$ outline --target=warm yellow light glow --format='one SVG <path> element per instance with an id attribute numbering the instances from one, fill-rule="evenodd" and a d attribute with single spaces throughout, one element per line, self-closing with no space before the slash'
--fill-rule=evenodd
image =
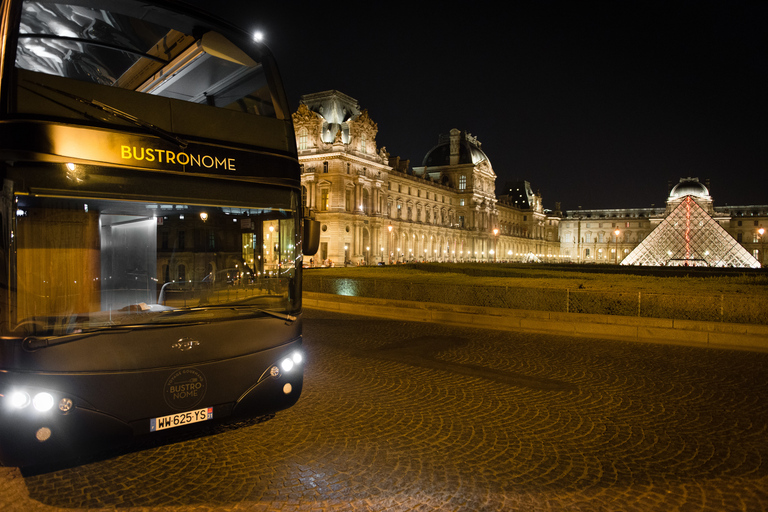
<path id="1" fill-rule="evenodd" d="M 208 214 L 205 212 L 201 212 L 200 215 L 201 220 L 204 222 L 206 222 L 208 218 Z"/>

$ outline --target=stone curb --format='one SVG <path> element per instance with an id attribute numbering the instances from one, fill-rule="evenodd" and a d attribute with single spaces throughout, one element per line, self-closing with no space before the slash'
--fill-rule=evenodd
<path id="1" fill-rule="evenodd" d="M 643 342 L 704 346 L 762 351 L 768 351 L 768 326 L 763 325 L 741 324 L 604 315 L 567 313 L 458 305 L 344 296 L 311 292 L 303 292 L 303 306 L 309 308 L 358 315 L 411 321 L 428 322 L 504 330 L 543 332 L 571 336 L 613 339 Z"/>

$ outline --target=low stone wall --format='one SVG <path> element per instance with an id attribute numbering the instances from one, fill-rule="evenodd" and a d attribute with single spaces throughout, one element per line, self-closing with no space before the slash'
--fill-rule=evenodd
<path id="1" fill-rule="evenodd" d="M 768 351 L 768 326 L 759 325 L 672 319 L 649 318 L 612 315 L 570 313 L 449 304 L 437 302 L 414 301 L 348 296 L 327 293 L 305 292 L 303 302 L 305 307 L 350 314 L 404 320 L 479 327 L 493 329 L 544 332 L 573 336 L 583 336 L 634 341 L 681 344 Z"/>
<path id="2" fill-rule="evenodd" d="M 421 283 L 405 283 L 399 280 L 344 278 L 304 272 L 303 291 L 345 296 L 484 307 L 532 310 L 556 313 L 573 313 L 630 317 L 768 325 L 768 293 L 760 295 L 734 294 L 701 294 L 696 296 L 630 291 L 617 291 L 499 286 L 471 286 L 451 284 L 432 285 Z"/>

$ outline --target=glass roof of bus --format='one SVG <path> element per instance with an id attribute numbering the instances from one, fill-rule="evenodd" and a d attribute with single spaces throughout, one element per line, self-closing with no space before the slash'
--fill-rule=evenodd
<path id="1" fill-rule="evenodd" d="M 274 115 L 270 95 L 264 91 L 267 83 L 261 65 L 223 36 L 215 32 L 200 29 L 188 19 L 169 13 L 165 18 L 158 9 L 138 9 L 138 4 L 129 0 L 81 0 L 77 5 L 40 1 L 24 1 L 20 24 L 16 66 L 22 69 L 200 103 L 241 110 L 262 115 Z"/>

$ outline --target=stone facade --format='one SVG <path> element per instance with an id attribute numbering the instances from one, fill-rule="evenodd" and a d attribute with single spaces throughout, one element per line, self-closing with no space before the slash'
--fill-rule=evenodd
<path id="1" fill-rule="evenodd" d="M 619 263 L 653 231 L 669 213 L 687 195 L 691 195 L 707 212 L 717 222 L 759 262 L 764 266 L 768 263 L 764 253 L 768 227 L 768 205 L 738 206 L 715 206 L 707 186 L 696 178 L 683 178 L 677 185 L 672 186 L 665 207 L 613 209 L 569 210 L 563 212 L 560 228 L 560 248 L 562 260 L 580 263 Z"/>
<path id="2" fill-rule="evenodd" d="M 439 139 L 438 143 L 426 156 L 421 166 L 411 168 L 410 162 L 391 155 L 376 143 L 377 125 L 354 99 L 336 90 L 304 96 L 293 118 L 302 173 L 302 185 L 309 214 L 321 224 L 320 250 L 312 259 L 314 265 L 369 264 L 420 261 L 500 261 L 555 258 L 559 251 L 557 236 L 558 217 L 544 212 L 540 195 L 530 193 L 530 185 L 522 181 L 527 190 L 526 203 L 516 203 L 508 196 L 495 197 L 496 175 L 477 138 L 455 129 Z"/>
<path id="3" fill-rule="evenodd" d="M 414 166 L 377 145 L 378 126 L 353 98 L 335 90 L 303 96 L 298 110 L 293 114 L 304 195 L 304 204 L 310 216 L 321 223 L 320 251 L 311 258 L 314 265 L 372 264 L 417 261 L 527 261 L 619 264 L 667 215 L 675 197 L 669 196 L 666 207 L 577 210 L 544 210 L 541 193 L 534 193 L 528 181 L 508 182 L 496 197 L 496 174 L 477 137 L 455 129 L 439 137 L 437 145 L 427 152 L 420 166 Z M 709 214 L 752 255 L 765 266 L 764 245 L 767 235 L 759 232 L 768 228 L 768 206 L 714 206 L 707 187 L 700 185 L 706 191 L 704 203 Z M 696 178 L 689 178 L 671 188 L 677 194 L 685 194 L 684 181 L 698 191 Z"/>

